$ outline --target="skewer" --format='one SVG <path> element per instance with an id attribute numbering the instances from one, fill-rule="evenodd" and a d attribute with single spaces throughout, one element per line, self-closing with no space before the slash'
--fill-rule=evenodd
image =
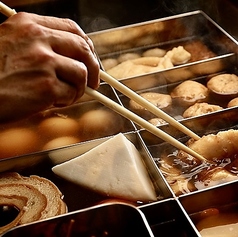
<path id="1" fill-rule="evenodd" d="M 177 121 L 172 117 L 167 114 L 163 111 L 136 93 L 132 90 L 121 83 L 108 74 L 101 70 L 100 71 L 100 75 L 101 79 L 105 81 L 113 87 L 139 104 L 155 115 L 163 119 L 171 125 L 173 126 L 187 135 L 197 140 L 200 138 L 199 136 Z"/>
<path id="2" fill-rule="evenodd" d="M 137 115 L 133 113 L 129 110 L 123 107 L 97 91 L 87 87 L 85 89 L 85 93 L 89 95 L 93 98 L 97 100 L 109 108 L 115 111 L 123 116 L 128 119 L 133 121 L 138 125 L 150 132 L 156 136 L 176 147 L 178 149 L 182 150 L 195 157 L 202 161 L 206 161 L 206 159 L 202 156 L 180 142 L 171 136 L 167 134 L 150 123 Z M 129 97 L 130 98 L 152 110 L 156 115 L 159 114 L 159 117 L 171 122 L 176 126 L 183 130 L 184 132 L 189 133 L 191 137 L 200 138 L 195 134 L 194 134 L 189 130 L 185 127 L 180 124 L 178 126 L 176 119 L 174 123 L 173 118 L 172 118 L 163 112 L 159 111 L 157 107 L 153 108 L 149 102 L 145 100 L 140 96 L 104 72 L 100 71 L 101 78 Z M 17 13 L 16 11 L 10 8 L 4 4 L 0 1 L 0 12 L 6 16 L 9 17 Z"/>
<path id="3" fill-rule="evenodd" d="M 166 133 L 142 118 L 137 115 L 133 113 L 129 110 L 123 107 L 97 91 L 92 89 L 88 87 L 86 87 L 85 93 L 89 95 L 93 98 L 97 100 L 109 108 L 115 111 L 120 114 L 124 117 L 134 122 L 138 125 L 150 132 L 156 136 L 169 143 L 177 148 L 186 152 L 194 157 L 195 157 L 202 161 L 206 161 L 206 159 L 185 145 Z"/>

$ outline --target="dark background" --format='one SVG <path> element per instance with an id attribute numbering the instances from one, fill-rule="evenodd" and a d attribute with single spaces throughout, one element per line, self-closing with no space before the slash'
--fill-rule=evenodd
<path id="1" fill-rule="evenodd" d="M 237 38 L 238 18 L 238 0 L 139 0 L 76 0 L 20 0 L 18 1 L 10 0 L 3 1 L 18 11 L 25 11 L 32 12 L 44 15 L 49 15 L 61 17 L 67 17 L 77 21 L 86 33 L 110 28 L 127 25 L 160 18 L 195 10 L 202 10 L 208 14 L 212 18 L 227 31 Z"/>

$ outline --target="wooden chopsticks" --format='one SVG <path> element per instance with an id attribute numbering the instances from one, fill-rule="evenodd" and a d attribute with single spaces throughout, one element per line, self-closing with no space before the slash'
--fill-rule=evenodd
<path id="1" fill-rule="evenodd" d="M 165 141 L 169 143 L 177 148 L 186 152 L 202 161 L 207 161 L 204 157 L 200 155 L 171 136 L 161 130 L 147 121 L 143 119 L 129 110 L 110 99 L 97 91 L 90 88 L 86 86 L 85 93 L 97 100 L 109 108 L 115 111 L 120 114 L 124 117 L 132 121 L 143 128 Z M 190 130 L 162 111 L 152 104 L 118 81 L 100 69 L 100 76 L 102 80 L 103 80 L 119 91 L 147 109 L 154 114 L 168 122 L 170 124 L 183 132 L 196 140 L 200 137 L 194 133 Z M 6 5 L 0 1 L 0 12 L 6 16 L 9 17 L 17 13 L 16 11 L 10 8 Z"/>
<path id="2" fill-rule="evenodd" d="M 16 12 L 14 9 L 12 9 L 5 4 L 0 1 L 0 12 L 7 17 L 9 17 L 17 13 Z"/>
<path id="3" fill-rule="evenodd" d="M 109 108 L 115 111 L 120 114 L 124 117 L 130 120 L 131 120 L 138 125 L 150 132 L 156 136 L 169 143 L 177 148 L 186 152 L 194 157 L 195 157 L 202 161 L 206 161 L 206 159 L 185 145 L 166 133 L 142 118 L 137 115 L 133 113 L 129 110 L 115 102 L 110 99 L 97 91 L 92 89 L 88 87 L 86 87 L 85 93 L 89 95 L 93 98 L 97 100 Z"/>
<path id="4" fill-rule="evenodd" d="M 101 79 L 105 81 L 120 92 L 136 102 L 158 117 L 163 119 L 171 125 L 173 126 L 187 135 L 196 140 L 198 140 L 200 137 L 196 134 L 170 116 L 160 109 L 136 93 L 132 90 L 121 83 L 108 74 L 101 70 L 100 71 L 100 75 Z"/>

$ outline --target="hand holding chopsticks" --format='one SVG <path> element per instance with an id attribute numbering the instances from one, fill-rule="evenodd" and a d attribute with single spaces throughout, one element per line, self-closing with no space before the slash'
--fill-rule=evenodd
<path id="1" fill-rule="evenodd" d="M 0 43 L 1 47 L 0 54 L 1 61 L 0 72 L 0 99 L 1 103 L 0 110 L 0 123 L 7 123 L 27 118 L 44 110 L 54 107 L 68 106 L 77 101 L 84 94 L 86 82 L 92 88 L 97 89 L 100 83 L 99 76 L 99 63 L 94 53 L 94 49 L 91 41 L 83 31 L 76 23 L 69 19 L 47 16 L 24 12 L 15 13 L 15 11 L 8 11 L 0 5 L 0 9 L 5 9 L 4 13 L 11 16 L 0 25 Z"/>
<path id="2" fill-rule="evenodd" d="M 188 147 L 178 141 L 158 128 L 122 106 L 103 95 L 98 92 L 86 86 L 85 93 L 89 95 L 103 104 L 108 107 L 120 114 L 126 118 L 133 121 L 133 122 L 169 143 L 177 148 L 182 150 L 195 157 L 203 161 L 206 159 Z M 105 81 L 113 87 L 119 91 L 135 101 L 139 104 L 146 108 L 151 112 L 156 115 L 183 132 L 196 140 L 200 138 L 187 128 L 165 113 L 130 89 L 125 86 L 121 83 L 109 75 L 102 71 L 100 72 L 101 79 Z M 17 13 L 16 12 L 1 2 L 0 3 L 0 12 L 9 17 Z"/>

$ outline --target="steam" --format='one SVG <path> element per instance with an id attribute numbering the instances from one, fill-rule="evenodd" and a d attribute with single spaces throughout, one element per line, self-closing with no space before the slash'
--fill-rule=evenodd
<path id="1" fill-rule="evenodd" d="M 111 22 L 110 19 L 105 16 L 101 15 L 98 16 L 93 18 L 88 16 L 82 16 L 80 24 L 84 31 L 88 33 L 89 32 L 93 32 L 116 27 L 116 25 Z"/>
<path id="2" fill-rule="evenodd" d="M 162 1 L 162 8 L 164 8 L 164 11 L 171 15 L 171 14 L 175 14 L 187 12 L 192 10 L 199 9 L 199 0 L 192 0 L 194 1 L 188 0 L 177 0 L 173 1 L 169 0 L 166 0 Z"/>

